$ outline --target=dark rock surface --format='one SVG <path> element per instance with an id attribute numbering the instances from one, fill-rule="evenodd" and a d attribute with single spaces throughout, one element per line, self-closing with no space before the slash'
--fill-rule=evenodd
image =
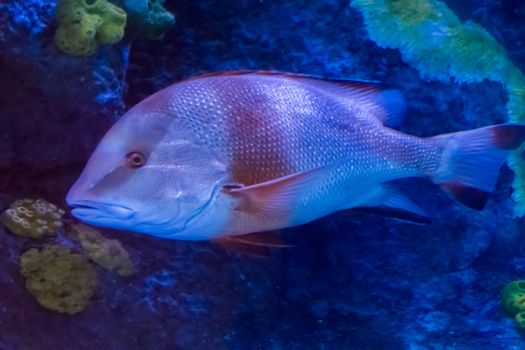
<path id="1" fill-rule="evenodd" d="M 512 218 L 509 184 L 513 175 L 505 167 L 499 185 L 484 213 L 464 209 L 426 181 L 402 181 L 401 187 L 432 216 L 433 223 L 423 227 L 367 214 L 339 213 L 310 224 L 282 231 L 286 241 L 296 247 L 275 252 L 268 260 L 258 260 L 228 252 L 212 244 L 165 241 L 135 234 L 110 231 L 107 236 L 118 237 L 136 262 L 137 274 L 128 279 L 100 270 L 101 286 L 90 308 L 73 317 L 42 310 L 25 289 L 18 271 L 18 256 L 28 248 L 46 243 L 27 241 L 0 231 L 0 268 L 0 349 L 344 349 L 369 350 L 432 349 L 524 349 L 525 342 L 499 304 L 500 293 L 506 282 L 525 277 L 524 221 Z M 200 72 L 234 69 L 271 69 L 329 76 L 379 80 L 402 91 L 408 99 L 408 112 L 403 131 L 424 136 L 504 122 L 506 95 L 498 84 L 487 82 L 469 85 L 422 81 L 415 70 L 404 64 L 398 51 L 381 49 L 367 38 L 360 16 L 346 0 L 314 1 L 196 1 L 168 0 L 165 5 L 177 15 L 177 23 L 161 42 L 135 42 L 129 52 L 126 44 L 103 48 L 90 60 L 73 59 L 59 53 L 52 44 L 54 1 L 35 0 L 0 2 L 0 157 L 2 205 L 17 196 L 41 197 L 59 203 L 103 132 L 125 108 L 163 87 Z M 525 56 L 524 4 L 509 9 L 502 1 L 448 1 L 462 19 L 478 21 L 505 44 L 515 63 Z"/>
<path id="2" fill-rule="evenodd" d="M 56 26 L 54 15 L 56 1 L 27 0 L 0 2 L 0 93 L 1 98 L 0 111 L 0 127 L 2 131 L 0 138 L 0 168 L 2 172 L 0 179 L 0 192 L 21 192 L 27 194 L 37 192 L 49 193 L 59 191 L 57 184 L 49 185 L 48 181 L 67 181 L 65 177 L 68 173 L 78 171 L 102 135 L 124 110 L 122 97 L 125 71 L 128 60 L 128 47 L 124 44 L 100 49 L 96 55 L 88 59 L 73 58 L 60 53 L 54 45 L 53 37 Z M 35 176 L 46 181 L 34 181 Z M 77 169 L 70 170 L 75 164 Z"/>

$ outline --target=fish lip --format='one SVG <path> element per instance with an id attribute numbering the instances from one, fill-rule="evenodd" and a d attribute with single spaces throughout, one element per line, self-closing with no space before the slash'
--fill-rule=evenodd
<path id="1" fill-rule="evenodd" d="M 74 216 L 78 218 L 89 218 L 93 219 L 100 218 L 108 218 L 122 220 L 127 220 L 135 215 L 135 211 L 125 206 L 89 200 L 68 200 L 67 203 L 72 209 L 71 211 Z"/>

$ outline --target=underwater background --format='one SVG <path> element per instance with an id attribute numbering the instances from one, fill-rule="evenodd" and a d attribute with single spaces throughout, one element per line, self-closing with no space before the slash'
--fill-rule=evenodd
<path id="1" fill-rule="evenodd" d="M 280 232 L 291 248 L 276 250 L 266 259 L 255 259 L 206 242 L 169 241 L 131 233 L 97 229 L 95 233 L 59 213 L 60 228 L 44 237 L 21 237 L 0 226 L 0 349 L 437 349 L 525 349 L 525 339 L 500 301 L 503 288 L 511 281 L 525 278 L 525 221 L 516 216 L 512 193 L 513 171 L 504 166 L 497 189 L 482 213 L 458 205 L 431 183 L 421 180 L 401 180 L 402 189 L 432 216 L 432 225 L 416 225 L 363 213 L 337 213 L 317 221 Z M 99 140 L 120 115 L 147 96 L 177 81 L 205 72 L 244 69 L 265 69 L 379 81 L 402 92 L 409 103 L 402 131 L 422 137 L 499 123 L 520 115 L 519 104 L 508 107 L 513 94 L 498 73 L 504 68 L 494 62 L 518 68 L 509 81 L 525 69 L 525 3 L 521 1 L 354 0 L 220 1 L 214 0 L 114 1 L 128 12 L 128 24 L 118 40 L 94 43 L 89 54 L 66 52 L 54 38 L 60 27 L 68 41 L 75 35 L 56 16 L 57 2 L 49 0 L 0 0 L 0 204 L 2 211 L 21 198 L 44 199 L 66 210 L 64 198 Z M 477 24 L 467 43 L 451 44 L 434 40 L 439 28 L 449 28 L 455 24 Z M 376 14 L 389 17 L 411 29 L 377 28 Z M 72 6 L 90 6 L 102 0 L 77 0 Z M 122 30 L 117 19 L 108 30 Z"/>

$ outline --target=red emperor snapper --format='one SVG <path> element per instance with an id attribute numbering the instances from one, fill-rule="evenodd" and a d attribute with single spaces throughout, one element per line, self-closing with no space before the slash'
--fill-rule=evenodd
<path id="1" fill-rule="evenodd" d="M 228 72 L 197 77 L 173 85 L 152 95 L 127 112 L 107 133 L 94 152 L 81 175 L 68 194 L 67 201 L 75 218 L 90 224 L 134 231 L 169 239 L 202 240 L 272 230 L 306 223 L 336 211 L 357 207 L 376 208 L 419 222 L 428 221 L 426 214 L 400 192 L 389 181 L 409 177 L 425 177 L 436 183 L 460 202 L 475 209 L 482 209 L 495 185 L 499 170 L 509 152 L 525 141 L 525 125 L 504 124 L 426 138 L 411 136 L 389 128 L 398 122 L 406 105 L 401 94 L 394 90 L 382 90 L 372 83 L 323 79 L 293 74 L 266 72 Z"/>

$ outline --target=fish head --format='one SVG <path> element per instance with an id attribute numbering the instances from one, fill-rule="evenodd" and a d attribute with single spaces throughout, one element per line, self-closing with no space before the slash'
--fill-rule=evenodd
<path id="1" fill-rule="evenodd" d="M 206 222 L 201 219 L 220 191 L 220 185 L 226 175 L 226 167 L 213 155 L 213 151 L 193 140 L 190 133 L 176 125 L 171 114 L 146 112 L 139 108 L 131 110 L 118 121 L 105 135 L 90 158 L 79 178 L 69 191 L 66 201 L 72 208 L 72 215 L 81 221 L 94 225 L 138 232 L 165 238 L 192 239 L 205 239 L 206 232 L 198 232 L 206 227 Z"/>

